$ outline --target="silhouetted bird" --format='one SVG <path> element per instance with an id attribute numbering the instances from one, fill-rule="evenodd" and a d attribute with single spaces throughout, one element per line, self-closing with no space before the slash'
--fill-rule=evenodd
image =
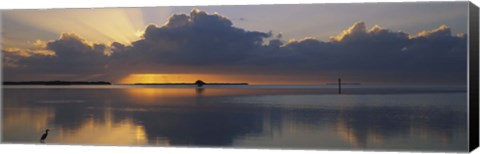
<path id="1" fill-rule="evenodd" d="M 49 129 L 46 129 L 44 134 L 42 135 L 40 140 L 43 142 L 47 137 L 48 135 Z"/>

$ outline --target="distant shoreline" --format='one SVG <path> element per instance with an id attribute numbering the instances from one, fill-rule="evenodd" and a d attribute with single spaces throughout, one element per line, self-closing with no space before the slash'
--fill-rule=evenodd
<path id="1" fill-rule="evenodd" d="M 135 84 L 131 84 L 134 85 L 197 85 L 194 83 L 133 83 Z M 203 85 L 248 85 L 248 83 L 206 83 Z"/>
<path id="2" fill-rule="evenodd" d="M 116 85 L 118 84 L 113 84 L 109 82 L 103 81 L 21 81 L 17 82 L 7 81 L 2 83 L 4 84 L 3 85 L 49 85 L 55 86 L 56 85 Z M 194 83 L 135 83 L 133 84 L 124 84 L 127 85 L 197 85 Z M 248 83 L 206 83 L 203 85 L 248 85 Z"/>
<path id="3" fill-rule="evenodd" d="M 64 81 L 28 81 L 14 82 L 6 81 L 8 82 L 3 82 L 3 85 L 113 85 L 109 82 L 103 81 Z"/>

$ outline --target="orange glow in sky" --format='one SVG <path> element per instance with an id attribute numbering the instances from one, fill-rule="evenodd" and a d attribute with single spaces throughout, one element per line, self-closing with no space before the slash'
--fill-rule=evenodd
<path id="1" fill-rule="evenodd" d="M 217 75 L 203 74 L 131 74 L 118 81 L 122 84 L 146 83 L 193 83 L 197 80 L 202 80 L 205 82 L 225 82 L 226 80 L 222 78 L 223 77 Z"/>
<path id="2" fill-rule="evenodd" d="M 289 76 L 273 75 L 241 74 L 157 74 L 154 73 L 150 74 L 131 74 L 119 80 L 118 83 L 123 84 L 146 83 L 193 83 L 197 80 L 201 80 L 207 83 L 237 83 L 260 84 L 323 84 L 329 82 L 327 79 L 319 78 L 313 76 L 309 77 L 304 77 L 303 76 L 304 80 L 299 80 L 293 79 L 300 77 L 293 75 Z"/>

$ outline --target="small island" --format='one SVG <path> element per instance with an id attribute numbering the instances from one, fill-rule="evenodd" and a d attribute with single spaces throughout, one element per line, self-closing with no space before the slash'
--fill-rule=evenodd
<path id="1" fill-rule="evenodd" d="M 6 81 L 7 82 L 3 82 L 3 85 L 111 85 L 111 83 L 110 82 L 102 81 L 20 81 L 16 82 Z"/>

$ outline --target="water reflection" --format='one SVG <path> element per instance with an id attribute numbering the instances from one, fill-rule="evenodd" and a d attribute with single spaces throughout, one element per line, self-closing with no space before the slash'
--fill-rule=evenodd
<path id="1" fill-rule="evenodd" d="M 379 149 L 446 151 L 466 151 L 466 106 L 465 93 L 394 95 L 313 95 L 311 90 L 304 95 L 305 89 L 231 89 L 159 88 L 129 88 L 122 89 L 4 89 L 3 128 L 3 141 L 18 143 L 37 143 L 42 131 L 47 128 L 52 129 L 46 143 L 51 144 L 141 145 L 178 146 L 223 146 L 280 148 Z"/>
<path id="2" fill-rule="evenodd" d="M 337 133 L 349 143 L 356 147 L 366 147 L 384 144 L 383 141 L 392 138 L 399 138 L 407 136 L 411 138 L 411 140 L 420 140 L 425 143 L 440 142 L 439 144 L 448 146 L 454 139 L 454 134 L 460 132 L 460 135 L 466 135 L 462 133 L 466 130 L 466 114 L 461 112 L 456 112 L 445 109 L 437 110 L 433 111 L 427 108 L 422 108 L 412 111 L 412 109 L 399 107 L 391 108 L 376 108 L 360 107 L 345 111 L 339 112 L 336 128 Z M 406 146 L 415 146 L 410 144 Z"/>
<path id="3" fill-rule="evenodd" d="M 2 115 L 3 119 L 2 123 L 3 127 L 2 128 L 3 132 L 2 134 L 3 140 L 8 139 L 12 142 L 23 142 L 27 141 L 32 142 L 38 142 L 43 132 L 47 126 L 48 122 L 54 118 L 54 114 L 50 109 L 46 108 L 9 108 L 3 107 Z"/>

